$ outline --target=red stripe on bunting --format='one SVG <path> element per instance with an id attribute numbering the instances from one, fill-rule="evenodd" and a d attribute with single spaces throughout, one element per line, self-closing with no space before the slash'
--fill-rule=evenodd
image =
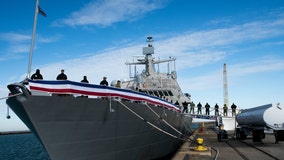
<path id="1" fill-rule="evenodd" d="M 138 101 L 143 101 L 156 105 L 166 106 L 166 107 L 177 111 L 180 112 L 180 110 L 172 106 L 157 102 L 150 99 L 145 98 L 141 97 L 137 97 L 125 95 L 123 94 L 107 92 L 95 92 L 79 90 L 68 88 L 70 89 L 59 89 L 47 88 L 37 87 L 30 85 L 30 89 L 33 90 L 41 91 L 45 92 L 49 92 L 59 94 L 80 94 L 94 96 L 109 97 L 107 96 L 116 97 L 120 97 L 126 99 Z"/>

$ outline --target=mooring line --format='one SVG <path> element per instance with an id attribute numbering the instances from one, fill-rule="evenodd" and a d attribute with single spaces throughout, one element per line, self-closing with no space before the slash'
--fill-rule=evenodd
<path id="1" fill-rule="evenodd" d="M 165 134 L 167 134 L 167 135 L 180 140 L 185 141 L 189 141 L 188 139 L 184 139 L 176 136 L 172 134 L 167 132 L 168 131 L 165 131 L 162 129 L 158 127 L 152 123 L 148 121 L 138 114 L 132 110 L 120 101 L 116 100 L 118 102 L 125 108 L 132 113 L 137 117 L 151 126 L 156 129 L 160 131 Z"/>
<path id="2" fill-rule="evenodd" d="M 158 114 L 146 103 L 145 104 L 156 116 L 164 121 L 166 125 L 167 125 L 182 136 L 187 137 L 187 136 L 182 133 L 175 128 L 164 119 Z M 186 141 L 189 141 L 194 142 L 196 141 L 189 139 L 184 140 Z M 193 133 L 190 129 L 189 131 L 186 127 L 185 128 L 189 133 Z M 185 124 L 183 121 L 181 121 L 183 124 L 185 126 Z M 183 140 L 185 139 L 181 139 Z"/>
<path id="3" fill-rule="evenodd" d="M 184 134 L 182 133 L 175 128 L 171 125 L 163 118 L 158 114 L 146 103 L 145 105 L 159 118 L 162 120 L 163 120 L 164 123 L 174 130 L 178 133 L 182 135 Z"/>
<path id="4" fill-rule="evenodd" d="M 14 97 L 22 94 L 24 93 L 19 93 L 5 97 L 1 97 L 0 100 L 7 99 L 11 97 Z"/>

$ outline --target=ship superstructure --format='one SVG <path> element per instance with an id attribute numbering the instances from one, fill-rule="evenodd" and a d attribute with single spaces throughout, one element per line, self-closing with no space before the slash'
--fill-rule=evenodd
<path id="1" fill-rule="evenodd" d="M 153 56 L 154 52 L 154 46 L 152 45 L 153 39 L 151 36 L 147 37 L 148 46 L 143 48 L 143 55 L 146 56 L 142 58 L 138 57 L 136 62 L 129 62 L 125 65 L 129 65 L 130 73 L 132 68 L 134 68 L 134 75 L 132 80 L 123 82 L 122 84 L 123 88 L 128 88 L 138 90 L 141 92 L 154 95 L 165 99 L 174 104 L 177 100 L 181 105 L 183 102 L 190 103 L 190 94 L 186 93 L 182 93 L 182 91 L 177 81 L 177 74 L 175 70 L 175 64 L 176 58 L 171 57 L 165 60 L 154 60 Z M 167 73 L 161 73 L 155 69 L 155 65 L 159 67 L 159 63 L 167 63 Z M 136 74 L 136 65 L 141 65 L 145 66 L 141 74 Z M 174 66 L 172 70 L 170 70 L 170 66 Z"/>

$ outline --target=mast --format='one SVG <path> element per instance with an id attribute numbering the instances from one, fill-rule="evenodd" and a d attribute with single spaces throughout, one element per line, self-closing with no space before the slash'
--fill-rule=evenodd
<path id="1" fill-rule="evenodd" d="M 28 70 L 26 78 L 30 78 L 31 70 L 32 61 L 33 51 L 34 45 L 34 41 L 36 30 L 36 25 L 37 21 L 38 13 L 39 0 L 36 0 L 35 12 L 34 17 L 34 22 L 32 34 L 31 44 L 29 57 Z"/>
<path id="2" fill-rule="evenodd" d="M 154 48 L 152 44 L 153 40 L 154 39 L 151 36 L 147 37 L 146 43 L 147 42 L 148 42 L 148 46 L 147 47 L 143 47 L 143 53 L 145 56 L 145 69 L 148 76 L 150 75 L 154 75 L 155 73 L 155 71 L 153 61 L 152 54 L 154 54 Z"/>
<path id="3" fill-rule="evenodd" d="M 136 65 L 145 65 L 145 72 L 144 72 L 147 77 L 151 75 L 155 75 L 156 73 L 154 66 L 156 64 L 167 62 L 175 61 L 173 62 L 175 62 L 176 58 L 170 57 L 168 58 L 170 59 L 162 60 L 158 59 L 157 61 L 154 61 L 154 58 L 152 56 L 154 53 L 154 48 L 152 42 L 154 41 L 153 38 L 154 37 L 148 36 L 146 42 L 148 42 L 148 43 L 147 47 L 143 47 L 143 55 L 145 55 L 144 59 L 139 59 L 139 55 L 137 58 L 137 62 L 126 62 L 125 64 L 130 66 L 133 65 L 135 66 L 134 71 L 135 69 L 135 71 L 134 75 L 136 76 Z M 169 69 L 169 63 L 168 65 L 168 71 Z M 175 63 L 174 64 L 174 70 L 175 68 Z"/>

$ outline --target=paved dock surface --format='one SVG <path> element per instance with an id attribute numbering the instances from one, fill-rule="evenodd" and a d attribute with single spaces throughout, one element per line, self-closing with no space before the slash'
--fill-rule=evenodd
<path id="1" fill-rule="evenodd" d="M 284 142 L 282 141 L 275 145 L 275 137 L 271 134 L 267 134 L 265 138 L 260 142 L 253 142 L 251 137 L 249 137 L 245 140 L 240 141 L 234 138 L 233 137 L 233 132 L 229 133 L 228 139 L 221 139 L 221 142 L 217 137 L 217 132 L 215 126 L 209 123 L 207 127 L 205 123 L 205 127 L 203 132 L 198 131 L 189 138 L 195 141 L 189 142 L 185 142 L 175 155 L 173 156 L 172 160 L 210 160 L 214 159 L 221 160 L 242 160 L 246 159 L 253 160 L 262 160 L 277 159 L 281 160 L 284 159 Z M 195 142 L 197 138 L 203 138 L 203 146 L 209 149 L 206 151 L 195 151 L 196 147 L 197 147 L 197 143 Z M 250 145 L 254 147 L 250 147 Z M 256 147 L 257 149 L 253 148 Z M 262 151 L 258 150 L 264 150 Z"/>

